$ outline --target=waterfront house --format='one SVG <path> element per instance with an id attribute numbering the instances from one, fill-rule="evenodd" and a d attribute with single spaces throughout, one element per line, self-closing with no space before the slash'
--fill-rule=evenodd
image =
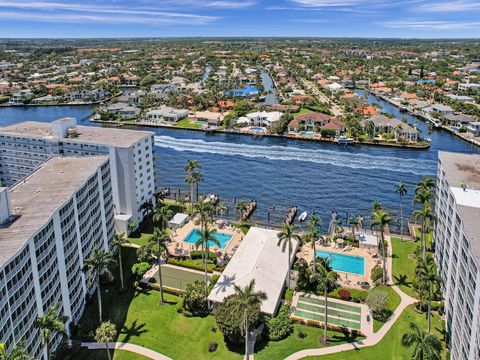
<path id="1" fill-rule="evenodd" d="M 441 114 L 441 116 L 449 115 L 454 113 L 454 110 L 449 106 L 441 104 L 431 104 L 431 105 L 427 107 L 422 110 L 425 115 L 428 116 L 432 114 L 434 112 Z"/>
<path id="2" fill-rule="evenodd" d="M 295 116 L 293 120 L 292 119 L 288 125 L 288 131 L 297 133 L 302 131 L 309 132 L 321 132 L 322 129 L 334 130 L 338 136 L 345 131 L 345 124 L 340 120 L 323 113 L 312 112 Z"/>
<path id="3" fill-rule="evenodd" d="M 147 119 L 153 121 L 158 121 L 177 122 L 187 117 L 189 113 L 189 111 L 185 109 L 176 109 L 169 107 L 165 106 L 158 109 L 152 110 L 146 113 Z"/>
<path id="4" fill-rule="evenodd" d="M 250 113 L 239 119 L 239 123 L 245 123 L 253 126 L 262 127 L 270 127 L 277 122 L 278 122 L 282 115 L 282 112 L 271 112 L 264 111 L 260 112 L 256 112 Z M 244 120 L 245 117 L 248 121 Z"/>
<path id="5" fill-rule="evenodd" d="M 458 90 L 461 91 L 475 90 L 479 90 L 480 88 L 480 84 L 472 83 L 459 83 L 458 86 Z"/>
<path id="6" fill-rule="evenodd" d="M 38 104 L 53 103 L 58 101 L 62 98 L 59 96 L 46 95 L 46 96 L 36 98 L 31 101 L 32 104 Z"/>
<path id="7" fill-rule="evenodd" d="M 142 90 L 138 90 L 138 91 L 133 92 L 128 95 L 127 96 L 128 101 L 127 99 L 128 104 L 134 106 L 138 105 L 141 101 L 141 99 L 147 96 L 147 94 L 146 92 Z"/>
<path id="8" fill-rule="evenodd" d="M 20 90 L 12 95 L 10 98 L 9 103 L 13 105 L 21 105 L 27 102 L 33 98 L 33 93 L 29 90 Z"/>
<path id="9" fill-rule="evenodd" d="M 106 112 L 113 114 L 115 114 L 122 119 L 127 120 L 129 120 L 137 118 L 140 114 L 141 110 L 140 109 L 133 106 L 127 105 L 123 103 L 115 103 L 110 105 L 106 107 Z"/>
<path id="10" fill-rule="evenodd" d="M 461 102 L 459 103 L 464 103 L 468 102 L 473 103 L 475 99 L 469 96 L 459 95 L 452 94 L 448 94 L 445 96 L 451 99 L 451 100 Z"/>
<path id="11" fill-rule="evenodd" d="M 203 121 L 207 123 L 210 126 L 220 126 L 225 116 L 221 114 L 221 113 L 209 111 L 198 111 L 193 114 L 194 118 L 199 121 Z"/>
<path id="12" fill-rule="evenodd" d="M 382 114 L 378 114 L 370 117 L 363 120 L 364 127 L 368 122 L 372 122 L 374 125 L 374 130 L 375 134 L 381 134 L 388 133 L 393 134 L 396 140 L 400 140 L 403 139 L 408 141 L 415 142 L 418 140 L 419 131 L 415 128 L 414 128 L 398 119 L 394 118 L 390 118 Z"/>
<path id="13" fill-rule="evenodd" d="M 467 132 L 475 137 L 479 137 L 480 135 L 480 122 L 471 122 L 466 126 Z"/>
<path id="14" fill-rule="evenodd" d="M 465 127 L 468 123 L 475 122 L 475 117 L 470 115 L 463 114 L 459 113 L 461 114 L 449 114 L 443 117 L 447 125 L 454 126 L 460 128 L 461 128 Z"/>
<path id="15" fill-rule="evenodd" d="M 124 85 L 128 86 L 132 86 L 134 87 L 139 86 L 140 81 L 140 77 L 135 75 L 127 75 L 129 76 L 125 76 L 125 83 Z"/>

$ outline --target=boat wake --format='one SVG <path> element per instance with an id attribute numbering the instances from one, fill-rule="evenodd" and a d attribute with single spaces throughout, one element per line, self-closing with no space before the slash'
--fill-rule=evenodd
<path id="1" fill-rule="evenodd" d="M 221 142 L 207 142 L 203 140 L 193 139 L 179 139 L 168 136 L 155 136 L 155 145 L 161 148 L 165 148 L 172 149 L 176 151 L 184 151 L 200 153 L 206 153 L 230 156 L 240 156 L 252 158 L 266 158 L 270 160 L 299 161 L 321 164 L 328 164 L 341 167 L 346 167 L 356 169 L 372 169 L 397 172 L 411 173 L 417 175 L 434 175 L 436 170 L 436 162 L 429 160 L 407 159 L 384 156 L 378 156 L 340 151 L 317 149 L 307 149 L 294 147 L 278 146 L 267 146 Z"/>

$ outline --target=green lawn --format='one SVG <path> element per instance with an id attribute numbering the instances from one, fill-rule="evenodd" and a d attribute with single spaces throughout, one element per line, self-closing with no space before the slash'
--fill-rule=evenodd
<path id="1" fill-rule="evenodd" d="M 196 129 L 201 128 L 202 125 L 198 124 L 197 124 L 194 122 L 193 122 L 187 118 L 181 120 L 175 124 L 178 127 Z"/>
<path id="2" fill-rule="evenodd" d="M 323 335 L 323 329 L 296 324 L 294 332 L 290 336 L 283 340 L 277 342 L 273 341 L 265 342 L 267 341 L 260 342 L 256 344 L 256 352 L 254 356 L 256 360 L 264 360 L 283 359 L 293 353 L 304 349 L 325 347 L 321 344 L 320 339 Z M 360 338 L 345 337 L 342 333 L 336 332 L 328 331 L 328 336 L 330 340 L 330 346 L 334 346 L 349 342 L 360 340 Z M 304 338 L 300 338 L 298 334 L 299 329 L 306 335 Z"/>
<path id="3" fill-rule="evenodd" d="M 371 293 L 377 292 L 382 293 L 387 293 L 387 298 L 386 313 L 391 315 L 396 308 L 400 304 L 401 300 L 400 296 L 389 286 L 378 286 L 370 290 Z M 374 318 L 374 332 L 377 332 L 383 325 L 385 321 L 379 321 Z"/>
<path id="4" fill-rule="evenodd" d="M 342 360 L 346 359 L 353 360 L 371 360 L 375 359 L 396 360 L 407 360 L 411 359 L 412 349 L 407 349 L 401 346 L 401 339 L 404 334 L 409 331 L 409 325 L 412 321 L 426 329 L 427 323 L 425 315 L 415 312 L 413 304 L 405 310 L 383 339 L 377 345 L 370 347 L 362 348 L 334 354 L 315 357 L 309 357 L 309 359 L 328 360 Z M 433 333 L 441 340 L 443 340 L 442 329 L 444 328 L 443 321 L 437 314 L 432 319 L 432 325 Z M 445 351 L 442 358 L 446 358 L 446 353 Z"/>
<path id="5" fill-rule="evenodd" d="M 291 115 L 295 117 L 295 116 L 303 114 L 311 113 L 313 111 L 305 108 L 301 108 L 300 110 L 296 112 L 291 114 Z"/>
<path id="6" fill-rule="evenodd" d="M 415 298 L 416 294 L 412 286 L 412 282 L 415 276 L 415 270 L 416 262 L 414 252 L 416 248 L 420 245 L 420 241 L 401 241 L 400 238 L 392 237 L 391 239 L 393 255 L 392 262 L 393 281 L 402 291 Z"/>

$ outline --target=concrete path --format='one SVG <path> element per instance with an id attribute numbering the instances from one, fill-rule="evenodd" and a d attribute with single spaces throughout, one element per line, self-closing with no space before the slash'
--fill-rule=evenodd
<path id="1" fill-rule="evenodd" d="M 170 358 L 163 355 L 152 350 L 145 348 L 141 346 L 128 343 L 112 342 L 108 344 L 109 349 L 117 349 L 132 352 L 149 358 L 155 360 L 171 360 Z M 81 346 L 87 348 L 91 350 L 106 350 L 105 344 L 101 344 L 94 342 L 87 342 L 85 343 L 81 343 Z"/>
<path id="2" fill-rule="evenodd" d="M 379 331 L 368 336 L 363 340 L 347 344 L 345 344 L 324 348 L 308 349 L 299 351 L 287 357 L 286 360 L 294 360 L 304 358 L 310 356 L 317 356 L 336 353 L 346 351 L 362 348 L 362 347 L 373 346 L 379 343 L 384 337 L 405 309 L 419 300 L 411 297 L 400 290 L 392 281 L 392 248 L 390 239 L 388 236 L 387 238 L 389 253 L 387 259 L 388 282 L 392 289 L 399 294 L 401 301 L 399 305 L 395 310 L 392 315 L 382 327 Z"/>

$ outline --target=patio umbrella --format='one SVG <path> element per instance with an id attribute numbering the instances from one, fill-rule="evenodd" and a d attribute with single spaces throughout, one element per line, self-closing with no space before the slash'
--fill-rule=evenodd
<path id="1" fill-rule="evenodd" d="M 342 239 L 338 239 L 335 241 L 339 244 L 344 244 L 344 240 Z"/>

